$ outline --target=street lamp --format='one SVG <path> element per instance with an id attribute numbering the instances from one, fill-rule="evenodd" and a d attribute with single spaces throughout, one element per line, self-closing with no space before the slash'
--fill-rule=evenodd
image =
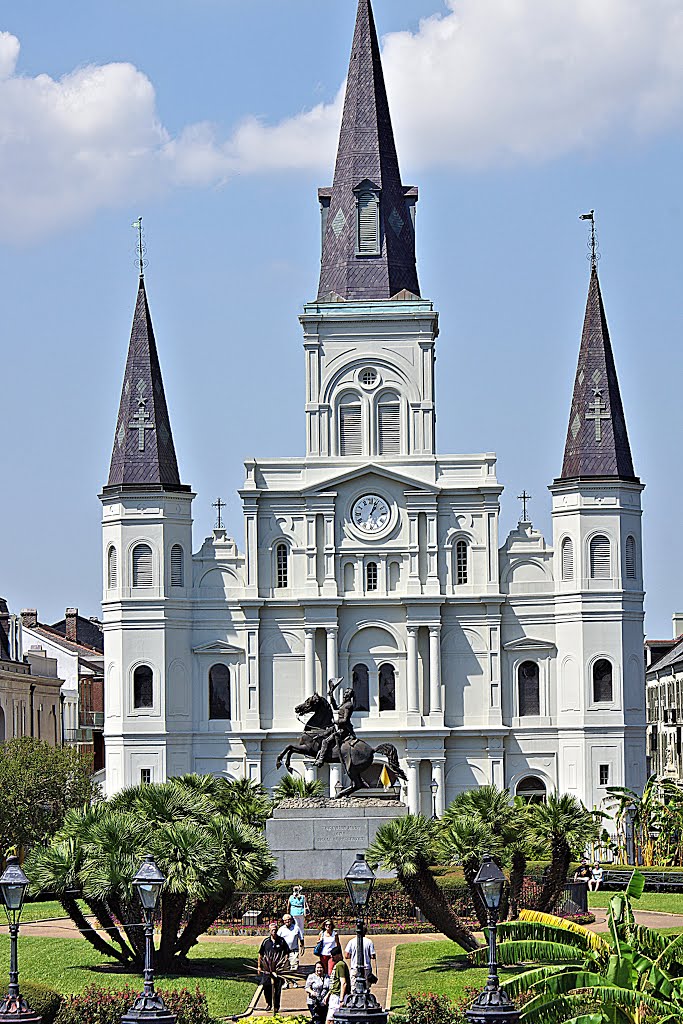
<path id="1" fill-rule="evenodd" d="M 166 879 L 156 864 L 152 856 L 148 854 L 145 858 L 132 882 L 138 892 L 144 916 L 145 952 L 144 977 L 144 990 L 137 998 L 134 1004 L 121 1018 L 122 1024 L 142 1024 L 146 1022 L 158 1024 L 175 1024 L 177 1017 L 167 1009 L 160 994 L 155 993 L 153 959 L 154 952 L 153 931 L 154 927 L 153 918 L 161 889 Z"/>
<path id="2" fill-rule="evenodd" d="M 436 803 L 437 793 L 439 788 L 439 784 L 436 778 L 433 778 L 430 783 L 430 787 L 432 795 L 432 820 L 437 820 L 437 814 Z"/>
<path id="3" fill-rule="evenodd" d="M 361 1024 L 365 1021 L 370 1021 L 374 1024 L 387 1024 L 388 1012 L 383 1009 L 369 989 L 366 974 L 364 943 L 364 918 L 372 893 L 376 877 L 362 853 L 357 853 L 353 864 L 344 879 L 352 903 L 356 912 L 356 975 L 353 989 L 334 1013 L 335 1021 L 343 1021 L 349 1024 Z"/>
<path id="4" fill-rule="evenodd" d="M 489 949 L 488 976 L 485 988 L 475 1001 L 470 1009 L 466 1011 L 466 1016 L 472 1024 L 498 1024 L 498 1022 L 509 1022 L 515 1024 L 519 1021 L 520 1014 L 499 982 L 496 953 L 497 926 L 500 907 L 506 881 L 502 872 L 490 855 L 485 855 L 474 882 L 477 886 L 487 908 Z"/>
<path id="5" fill-rule="evenodd" d="M 20 995 L 17 950 L 20 917 L 29 881 L 20 867 L 17 856 L 10 856 L 7 861 L 6 868 L 0 879 L 0 889 L 8 921 L 10 940 L 10 967 L 8 992 L 0 1004 L 0 1022 L 22 1021 L 26 1024 L 40 1024 L 42 1018 L 31 1009 L 24 997 Z"/>

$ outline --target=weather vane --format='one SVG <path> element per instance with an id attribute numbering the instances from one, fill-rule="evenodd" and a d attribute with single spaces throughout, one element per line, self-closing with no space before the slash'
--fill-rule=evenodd
<path id="1" fill-rule="evenodd" d="M 142 221 L 142 215 L 137 220 L 133 222 L 132 226 L 138 233 L 138 242 L 136 254 L 136 261 L 139 268 L 139 272 L 141 276 L 144 274 L 144 269 L 147 265 L 147 260 L 145 259 L 146 251 L 146 246 L 144 241 Z"/>
<path id="2" fill-rule="evenodd" d="M 217 508 L 217 514 L 216 529 L 222 529 L 222 510 L 226 507 L 226 503 L 222 502 L 221 498 L 219 497 L 216 502 L 212 504 L 212 508 Z"/>
<path id="3" fill-rule="evenodd" d="M 596 236 L 594 210 L 589 211 L 591 212 L 580 215 L 579 219 L 583 221 L 590 221 L 591 225 L 591 236 L 588 243 L 589 255 L 592 270 L 597 270 L 597 264 L 600 258 L 599 245 Z"/>
<path id="4" fill-rule="evenodd" d="M 525 488 L 522 493 L 518 496 L 518 500 L 522 501 L 523 507 L 522 517 L 519 522 L 528 522 L 527 513 L 527 504 L 531 499 L 531 495 L 527 494 Z"/>

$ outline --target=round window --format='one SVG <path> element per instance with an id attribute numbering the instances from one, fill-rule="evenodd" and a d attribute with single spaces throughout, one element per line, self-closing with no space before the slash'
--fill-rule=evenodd
<path id="1" fill-rule="evenodd" d="M 365 367 L 359 373 L 359 380 L 362 386 L 369 389 L 373 388 L 377 385 L 379 378 L 377 370 L 371 367 Z"/>

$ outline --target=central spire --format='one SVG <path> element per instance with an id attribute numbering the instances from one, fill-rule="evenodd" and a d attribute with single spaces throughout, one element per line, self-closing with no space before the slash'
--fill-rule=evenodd
<path id="1" fill-rule="evenodd" d="M 319 191 L 323 217 L 323 244 L 319 299 L 370 300 L 387 300 L 405 291 L 419 296 L 415 252 L 414 210 L 418 190 L 402 186 L 382 67 L 378 39 L 370 0 L 359 0 L 333 186 Z"/>

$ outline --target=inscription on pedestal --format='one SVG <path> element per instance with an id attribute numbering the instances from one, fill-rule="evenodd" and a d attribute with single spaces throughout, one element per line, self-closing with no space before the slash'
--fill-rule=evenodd
<path id="1" fill-rule="evenodd" d="M 347 822 L 341 823 L 316 822 L 314 829 L 314 839 L 315 847 L 319 849 L 347 849 L 351 846 L 357 846 L 363 850 L 368 844 L 368 827 L 366 821 L 354 822 Z"/>

